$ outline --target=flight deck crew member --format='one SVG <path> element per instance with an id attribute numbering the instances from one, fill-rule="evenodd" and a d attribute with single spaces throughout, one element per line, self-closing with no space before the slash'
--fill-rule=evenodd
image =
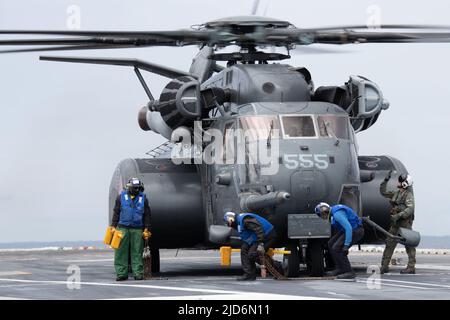
<path id="1" fill-rule="evenodd" d="M 129 267 L 129 261 L 131 261 L 131 268 L 135 280 L 143 280 L 143 262 L 142 258 L 143 250 L 143 239 L 148 239 L 151 235 L 150 231 L 151 227 L 150 221 L 151 215 L 149 204 L 144 192 L 144 184 L 137 178 L 131 178 L 125 189 L 120 194 L 116 199 L 111 226 L 124 233 L 119 248 L 115 250 L 114 263 L 117 278 L 116 281 L 123 281 L 128 279 Z"/>
<path id="2" fill-rule="evenodd" d="M 331 276 L 337 276 L 338 279 L 351 279 L 355 278 L 355 274 L 351 267 L 348 257 L 348 251 L 351 246 L 359 242 L 364 237 L 364 229 L 360 217 L 356 214 L 354 210 L 347 206 L 339 204 L 331 207 L 327 203 L 321 202 L 315 208 L 315 212 L 320 217 L 331 222 L 331 226 L 336 232 L 330 239 L 328 243 L 329 250 L 336 268 L 335 270 L 327 272 L 326 275 Z"/>
<path id="3" fill-rule="evenodd" d="M 224 220 L 228 226 L 238 230 L 242 241 L 241 250 L 241 261 L 244 274 L 236 280 L 241 281 L 251 281 L 256 280 L 256 263 L 263 264 L 259 256 L 263 254 L 273 245 L 276 240 L 276 233 L 273 225 L 269 221 L 258 215 L 251 213 L 247 213 L 237 214 L 233 212 L 227 212 L 224 216 Z M 281 273 L 283 269 L 280 262 L 273 260 L 275 268 Z"/>
<path id="4" fill-rule="evenodd" d="M 408 229 L 412 229 L 415 208 L 414 199 L 412 188 L 413 181 L 411 176 L 407 174 L 403 174 L 399 176 L 398 181 L 397 190 L 393 191 L 387 191 L 387 184 L 390 179 L 393 171 L 391 170 L 380 185 L 380 192 L 384 197 L 388 198 L 392 207 L 391 212 L 391 223 L 389 232 L 394 235 L 397 235 L 400 227 Z M 388 237 L 386 240 L 386 246 L 383 254 L 380 273 L 385 273 L 389 272 L 389 264 L 397 244 L 396 241 Z M 408 264 L 406 268 L 400 272 L 403 274 L 415 274 L 416 252 L 415 247 L 411 247 L 405 246 L 408 257 Z"/>

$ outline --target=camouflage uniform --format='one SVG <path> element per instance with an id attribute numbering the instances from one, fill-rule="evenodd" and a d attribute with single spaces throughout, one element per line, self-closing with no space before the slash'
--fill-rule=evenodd
<path id="1" fill-rule="evenodd" d="M 400 227 L 410 229 L 412 229 L 412 226 L 414 218 L 414 211 L 415 207 L 414 200 L 414 196 L 411 187 L 399 189 L 395 191 L 387 191 L 386 188 L 388 181 L 384 180 L 380 186 L 380 191 L 383 196 L 389 199 L 392 207 L 391 212 L 391 226 L 388 232 L 396 236 Z M 382 260 L 382 267 L 387 269 L 395 249 L 397 242 L 391 238 L 387 238 L 385 250 L 384 249 Z M 416 261 L 416 251 L 415 247 L 411 247 L 405 246 L 406 252 L 408 256 L 408 268 L 414 269 Z"/>

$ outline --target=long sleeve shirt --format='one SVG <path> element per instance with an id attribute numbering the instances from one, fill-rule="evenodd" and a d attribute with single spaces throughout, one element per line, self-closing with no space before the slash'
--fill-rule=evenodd
<path id="1" fill-rule="evenodd" d="M 388 181 L 383 181 L 380 185 L 380 193 L 385 197 L 389 199 L 392 206 L 394 210 L 399 214 L 401 218 L 405 219 L 414 218 L 415 205 L 413 193 L 410 188 L 404 189 L 399 189 L 395 191 L 387 191 L 387 185 Z"/>
<path id="2" fill-rule="evenodd" d="M 116 199 L 115 204 L 113 211 L 112 223 L 110 224 L 114 227 L 117 227 L 118 223 L 120 219 L 121 205 L 121 198 L 119 194 Z M 151 230 L 151 212 L 149 204 L 147 198 L 145 198 L 144 207 L 144 211 L 143 220 L 144 228 Z"/>
<path id="3" fill-rule="evenodd" d="M 353 229 L 350 223 L 347 218 L 347 216 L 344 210 L 338 210 L 333 214 L 333 218 L 344 230 L 345 234 L 345 238 L 344 245 L 347 246 L 351 246 L 352 241 Z"/>
<path id="4" fill-rule="evenodd" d="M 249 216 L 245 217 L 243 222 L 245 230 L 246 229 L 252 231 L 256 234 L 258 243 L 263 243 L 264 241 L 264 231 L 263 227 L 257 219 Z"/>

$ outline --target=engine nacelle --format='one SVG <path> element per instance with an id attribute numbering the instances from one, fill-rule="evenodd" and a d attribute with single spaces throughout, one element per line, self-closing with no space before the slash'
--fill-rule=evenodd
<path id="1" fill-rule="evenodd" d="M 379 87 L 373 82 L 368 79 L 361 76 L 351 75 L 349 81 L 345 85 L 340 87 L 336 86 L 320 87 L 315 91 L 313 100 L 320 101 L 324 101 L 336 104 L 348 112 L 351 118 L 351 123 L 356 133 L 367 129 L 375 123 L 382 110 L 386 110 L 389 106 L 388 101 L 384 99 L 383 94 Z"/>
<path id="2" fill-rule="evenodd" d="M 141 108 L 138 114 L 138 122 L 141 129 L 145 131 L 153 131 L 156 133 L 160 134 L 167 139 L 170 139 L 172 133 L 172 129 L 166 124 L 161 115 L 158 111 L 154 111 L 154 106 L 157 101 L 150 101 L 149 104 Z"/>

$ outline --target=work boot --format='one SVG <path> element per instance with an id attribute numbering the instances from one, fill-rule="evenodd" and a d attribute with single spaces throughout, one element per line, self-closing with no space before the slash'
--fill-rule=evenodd
<path id="1" fill-rule="evenodd" d="M 390 273 L 389 272 L 389 267 L 387 266 L 382 266 L 380 269 L 380 274 Z"/>
<path id="2" fill-rule="evenodd" d="M 325 276 L 330 277 L 338 276 L 339 275 L 343 273 L 340 270 L 336 269 L 334 270 L 328 271 L 324 273 Z"/>
<path id="3" fill-rule="evenodd" d="M 337 278 L 337 279 L 341 280 L 354 279 L 356 276 L 355 272 L 351 271 L 350 272 L 346 272 L 338 275 Z"/>
<path id="4" fill-rule="evenodd" d="M 134 280 L 138 281 L 143 280 L 143 276 L 134 276 Z"/>
<path id="5" fill-rule="evenodd" d="M 407 268 L 400 271 L 400 274 L 415 274 L 415 268 L 413 267 L 407 267 Z"/>
<path id="6" fill-rule="evenodd" d="M 123 276 L 118 276 L 116 279 L 116 281 L 126 281 L 128 278 L 129 277 Z"/>
<path id="7" fill-rule="evenodd" d="M 256 276 L 254 275 L 245 274 L 242 276 L 237 278 L 237 281 L 254 281 L 256 280 Z"/>

